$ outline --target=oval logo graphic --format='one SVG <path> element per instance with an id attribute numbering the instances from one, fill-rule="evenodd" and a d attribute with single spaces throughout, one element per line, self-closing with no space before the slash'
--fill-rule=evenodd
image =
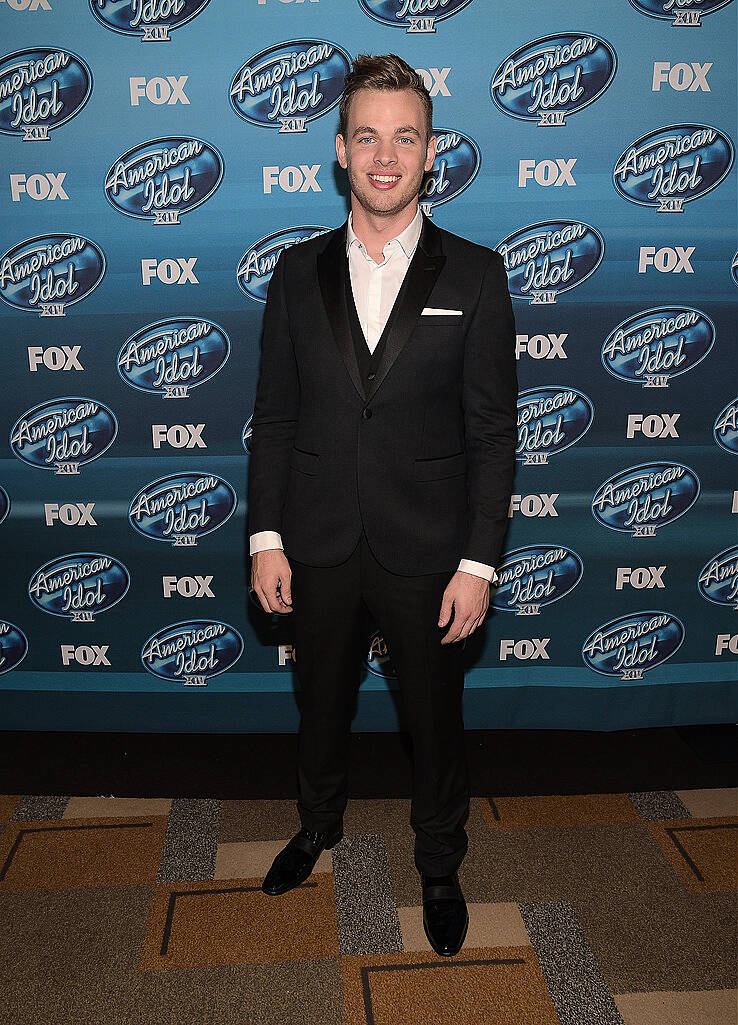
<path id="1" fill-rule="evenodd" d="M 28 588 L 29 599 L 42 611 L 69 619 L 73 622 L 92 622 L 96 614 L 106 611 L 121 600 L 129 589 L 130 575 L 126 567 L 119 561 L 111 556 L 98 553 L 73 553 L 52 560 L 38 569 L 31 578 Z"/>
<path id="2" fill-rule="evenodd" d="M 204 203 L 217 189 L 223 177 L 224 166 L 222 156 L 216 148 L 203 140 L 187 137 L 166 137 L 141 144 L 120 157 L 108 171 L 105 182 L 105 195 L 114 207 L 128 216 L 152 221 L 155 226 L 179 223 L 179 216 L 192 210 Z"/>
<path id="3" fill-rule="evenodd" d="M 41 316 L 62 316 L 67 307 L 86 298 L 97 286 L 103 278 L 106 264 L 103 252 L 94 242 L 80 235 L 53 234 L 29 239 L 15 245 L 0 258 L 0 298 L 12 307 L 27 312 L 37 312 Z"/>
<path id="4" fill-rule="evenodd" d="M 546 464 L 549 456 L 557 454 L 578 442 L 590 427 L 594 416 L 594 408 L 590 399 L 577 389 L 560 386 L 546 386 L 522 391 L 517 404 L 517 427 L 518 433 L 517 458 L 527 465 Z"/>
<path id="5" fill-rule="evenodd" d="M 714 425 L 713 432 L 716 443 L 732 454 L 738 454 L 738 397 L 726 405 L 718 415 Z"/>
<path id="6" fill-rule="evenodd" d="M 23 660 L 28 650 L 28 641 L 22 630 L 7 620 L 0 619 L 0 675 L 12 670 Z"/>
<path id="7" fill-rule="evenodd" d="M 672 522 L 686 513 L 696 501 L 700 493 L 700 480 L 692 469 L 679 463 L 655 462 L 621 470 L 599 486 L 592 500 L 592 513 L 596 520 L 609 528 L 642 537 L 655 535 L 656 529 Z"/>
<path id="8" fill-rule="evenodd" d="M 288 247 L 316 237 L 332 229 L 321 226 L 298 226 L 277 232 L 259 240 L 242 255 L 237 268 L 237 281 L 242 290 L 250 297 L 262 303 L 266 303 L 267 293 L 270 278 L 282 250 Z"/>
<path id="9" fill-rule="evenodd" d="M 154 633 L 144 644 L 141 651 L 141 660 L 146 670 L 163 680 L 191 685 L 205 685 L 208 679 L 225 672 L 237 662 L 244 649 L 243 638 L 235 628 L 226 623 L 214 620 L 192 620 L 169 625 Z"/>
<path id="10" fill-rule="evenodd" d="M 728 174 L 734 162 L 734 147 L 732 141 L 725 133 L 708 126 L 683 124 L 665 127 L 648 134 L 630 145 L 618 159 L 613 170 L 613 184 L 619 194 L 633 203 L 654 208 L 660 212 L 682 212 L 684 203 L 699 198 L 717 186 Z"/>
<path id="11" fill-rule="evenodd" d="M 49 140 L 49 132 L 66 123 L 80 112 L 88 100 L 92 90 L 92 75 L 89 67 L 80 57 L 70 51 L 56 48 L 39 47 L 22 50 L 0 58 L 0 133 L 20 136 L 26 141 Z"/>
<path id="12" fill-rule="evenodd" d="M 702 312 L 692 307 L 660 307 L 642 311 L 623 321 L 609 334 L 602 346 L 601 357 L 603 365 L 608 372 L 618 379 L 648 387 L 667 387 L 672 379 L 691 370 L 707 356 L 715 342 L 716 332 L 713 322 Z"/>
<path id="13" fill-rule="evenodd" d="M 210 0 L 159 0 L 159 2 L 144 2 L 144 0 L 89 0 L 92 12 L 96 19 L 105 27 L 119 33 L 143 37 L 141 41 L 168 41 L 169 31 L 180 27 L 198 15 L 208 4 Z"/>
<path id="14" fill-rule="evenodd" d="M 673 0 L 628 0 L 638 12 L 653 18 L 671 19 L 674 26 L 699 27 L 701 16 L 711 14 L 729 4 L 732 0 L 689 0 L 690 10 L 679 9 Z"/>
<path id="15" fill-rule="evenodd" d="M 508 552 L 498 570 L 498 579 L 492 603 L 495 610 L 513 612 L 517 615 L 534 615 L 539 613 L 540 607 L 551 604 L 571 592 L 580 581 L 583 573 L 583 565 L 580 556 L 572 550 L 561 546 L 546 546 L 534 545 Z"/>
<path id="16" fill-rule="evenodd" d="M 731 264 L 731 276 L 734 284 L 738 286 L 738 251 L 733 257 Z"/>
<path id="17" fill-rule="evenodd" d="M 100 457 L 112 444 L 117 434 L 118 425 L 115 415 L 105 404 L 93 399 L 78 397 L 66 397 L 47 401 L 24 413 L 16 422 L 10 431 L 10 445 L 14 455 L 31 466 L 52 470 L 59 474 L 77 474 L 80 466 Z"/>
<path id="18" fill-rule="evenodd" d="M 446 19 L 456 14 L 469 4 L 472 0 L 359 0 L 359 5 L 363 12 L 375 20 L 385 25 L 404 28 L 410 33 L 435 32 L 435 23 Z"/>
<path id="19" fill-rule="evenodd" d="M 199 538 L 212 532 L 224 524 L 233 514 L 237 505 L 237 496 L 229 482 L 214 474 L 188 472 L 169 475 L 152 482 L 138 492 L 131 502 L 128 514 L 131 525 L 149 539 L 169 542 L 177 546 L 194 546 Z"/>
<path id="20" fill-rule="evenodd" d="M 593 34 L 569 32 L 540 38 L 525 44 L 505 59 L 491 78 L 490 87 L 491 100 L 505 114 L 520 119 L 534 121 L 540 126 L 563 126 L 567 116 L 593 103 L 611 84 L 617 69 L 617 57 L 614 49 L 607 41 Z"/>
<path id="21" fill-rule="evenodd" d="M 0 523 L 2 523 L 9 514 L 11 504 L 9 496 L 3 487 L 0 485 Z"/>
<path id="22" fill-rule="evenodd" d="M 437 150 L 432 169 L 426 175 L 419 197 L 419 202 L 425 212 L 454 198 L 467 188 L 477 175 L 481 164 L 481 158 L 478 146 L 470 137 L 452 129 L 434 129 L 437 139 Z"/>
<path id="23" fill-rule="evenodd" d="M 374 675 L 384 679 L 397 679 L 396 671 L 383 636 L 379 630 L 375 630 L 371 637 L 365 663 L 366 668 Z"/>
<path id="24" fill-rule="evenodd" d="M 309 39 L 299 39 L 277 44 L 251 57 L 236 73 L 230 85 L 230 102 L 236 113 L 249 123 L 270 128 L 278 128 L 280 132 L 305 132 L 305 124 L 326 113 L 339 102 L 345 77 L 351 67 L 351 58 L 343 48 L 331 42 Z"/>
<path id="25" fill-rule="evenodd" d="M 582 657 L 588 667 L 601 674 L 628 680 L 642 679 L 644 672 L 660 665 L 673 655 L 683 642 L 685 630 L 682 622 L 671 613 L 659 611 L 644 611 L 626 615 L 605 624 L 593 631 L 583 644 Z"/>
<path id="26" fill-rule="evenodd" d="M 712 557 L 699 573 L 698 582 L 698 590 L 704 598 L 714 603 L 738 609 L 738 545 Z"/>
<path id="27" fill-rule="evenodd" d="M 224 329 L 212 321 L 204 318 L 182 316 L 168 320 L 161 320 L 146 326 L 127 339 L 118 353 L 117 368 L 122 379 L 136 389 L 169 398 L 187 398 L 190 390 L 213 378 L 224 366 L 230 354 L 230 340 Z"/>
<path id="28" fill-rule="evenodd" d="M 605 247 L 604 240 L 597 230 L 583 222 L 571 221 L 551 221 L 528 226 L 510 235 L 496 246 L 505 261 L 511 297 L 531 300 L 535 305 L 554 303 L 558 294 L 574 288 L 592 275 L 602 261 Z"/>

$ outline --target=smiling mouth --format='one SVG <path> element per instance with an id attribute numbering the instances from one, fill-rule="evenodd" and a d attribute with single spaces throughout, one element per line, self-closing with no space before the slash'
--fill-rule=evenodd
<path id="1" fill-rule="evenodd" d="M 394 184 L 401 179 L 402 175 L 391 175 L 371 174 L 371 172 L 368 176 L 373 183 L 380 185 L 390 185 Z"/>

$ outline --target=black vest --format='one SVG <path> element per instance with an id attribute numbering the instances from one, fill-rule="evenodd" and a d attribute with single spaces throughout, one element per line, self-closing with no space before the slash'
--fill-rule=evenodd
<path id="1" fill-rule="evenodd" d="M 351 282 L 348 256 L 346 256 L 344 275 L 344 285 L 345 299 L 350 327 L 360 374 L 365 393 L 368 385 L 374 378 L 385 348 L 388 335 L 401 304 L 408 275 L 406 274 L 377 345 L 372 353 L 369 348 L 361 326 L 355 304 Z"/>

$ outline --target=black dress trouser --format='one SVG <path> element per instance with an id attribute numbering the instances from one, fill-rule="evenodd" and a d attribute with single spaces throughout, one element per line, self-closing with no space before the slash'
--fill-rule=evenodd
<path id="1" fill-rule="evenodd" d="M 436 876 L 455 872 L 465 855 L 468 843 L 464 825 L 470 804 L 462 712 L 464 679 L 461 643 L 441 645 L 440 640 L 449 627 L 437 627 L 442 595 L 454 571 L 408 577 L 391 573 L 377 562 L 363 532 L 355 550 L 345 563 L 331 567 L 312 567 L 290 559 L 296 668 L 301 690 L 301 718 L 298 753 L 299 813 L 303 827 L 316 831 L 331 831 L 340 826 L 347 799 L 349 737 L 362 661 L 367 652 L 366 609 L 371 614 L 385 641 L 398 678 L 405 718 L 413 746 L 413 772 L 411 824 L 415 834 L 415 865 L 421 873 Z"/>

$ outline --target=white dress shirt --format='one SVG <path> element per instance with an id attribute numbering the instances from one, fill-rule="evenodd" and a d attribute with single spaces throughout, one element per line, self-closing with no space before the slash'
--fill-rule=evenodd
<path id="1" fill-rule="evenodd" d="M 383 259 L 381 263 L 375 262 L 353 230 L 351 214 L 348 220 L 346 244 L 352 290 L 359 321 L 369 349 L 373 353 L 381 336 L 417 246 L 422 228 L 422 214 L 419 207 L 412 221 L 398 236 L 388 241 L 383 248 Z M 269 549 L 283 549 L 281 537 L 277 531 L 266 530 L 252 534 L 250 538 L 250 554 Z M 493 582 L 496 577 L 493 566 L 462 558 L 457 569 Z"/>

